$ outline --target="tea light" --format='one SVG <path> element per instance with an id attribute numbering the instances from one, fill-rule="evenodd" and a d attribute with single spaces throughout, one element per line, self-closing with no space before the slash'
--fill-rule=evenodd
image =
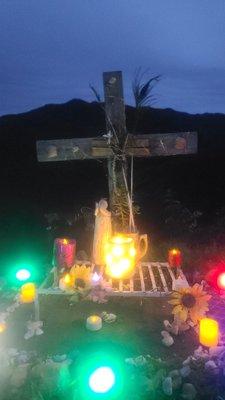
<path id="1" fill-rule="evenodd" d="M 71 277 L 69 273 L 68 273 L 60 279 L 59 284 L 59 288 L 62 290 L 66 290 L 71 289 L 72 285 L 72 281 Z"/>
<path id="2" fill-rule="evenodd" d="M 168 260 L 170 267 L 174 267 L 179 268 L 181 267 L 182 260 L 181 251 L 178 249 L 177 249 L 173 248 L 175 249 L 170 249 L 168 253 Z"/>
<path id="3" fill-rule="evenodd" d="M 199 338 L 200 344 L 201 344 L 208 347 L 216 346 L 218 345 L 219 337 L 219 329 L 218 322 L 215 320 L 208 318 L 204 318 L 200 320 Z"/>
<path id="4" fill-rule="evenodd" d="M 96 315 L 91 315 L 91 316 L 87 318 L 86 323 L 86 328 L 91 331 L 97 331 L 101 329 L 102 327 L 102 321 L 101 317 L 100 317 Z"/>
<path id="5" fill-rule="evenodd" d="M 36 295 L 36 288 L 34 283 L 26 283 L 21 287 L 20 294 L 20 301 L 23 303 L 31 303 L 35 301 Z"/>

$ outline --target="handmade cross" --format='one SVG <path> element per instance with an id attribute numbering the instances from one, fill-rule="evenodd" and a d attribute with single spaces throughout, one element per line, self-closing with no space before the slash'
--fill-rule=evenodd
<path id="1" fill-rule="evenodd" d="M 110 204 L 113 210 L 116 188 L 120 187 L 128 191 L 126 180 L 126 159 L 129 157 L 142 157 L 165 156 L 192 154 L 197 152 L 197 133 L 193 132 L 165 133 L 132 135 L 127 133 L 126 127 L 125 106 L 123 96 L 122 71 L 104 72 L 103 75 L 104 91 L 105 101 L 104 105 L 106 124 L 106 134 L 99 138 L 81 138 L 50 140 L 43 140 L 37 141 L 37 153 L 38 161 L 43 162 L 94 159 L 106 159 L 108 163 L 108 181 L 110 200 Z"/>

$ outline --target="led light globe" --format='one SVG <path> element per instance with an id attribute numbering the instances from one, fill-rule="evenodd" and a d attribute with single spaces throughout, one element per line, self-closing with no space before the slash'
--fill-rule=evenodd
<path id="1" fill-rule="evenodd" d="M 31 275 L 30 271 L 26 269 L 22 269 L 18 270 L 16 274 L 16 278 L 20 281 L 25 281 L 29 279 Z"/>
<path id="2" fill-rule="evenodd" d="M 97 369 L 91 374 L 91 375 L 89 379 L 89 386 L 92 391 L 96 393 L 106 393 L 111 390 L 115 383 L 115 375 L 113 371 L 110 367 L 101 367 Z"/>

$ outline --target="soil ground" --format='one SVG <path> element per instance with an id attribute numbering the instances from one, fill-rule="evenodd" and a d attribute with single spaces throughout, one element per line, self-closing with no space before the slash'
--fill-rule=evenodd
<path id="1" fill-rule="evenodd" d="M 44 323 L 44 335 L 36 336 L 28 340 L 23 339 L 26 331 L 26 323 L 33 315 L 33 304 L 22 305 L 9 317 L 7 330 L 1 337 L 1 342 L 7 347 L 13 347 L 23 350 L 35 350 L 42 356 L 62 354 L 91 347 L 99 349 L 109 345 L 116 346 L 125 358 L 148 354 L 169 361 L 174 365 L 185 359 L 198 345 L 197 335 L 191 330 L 176 338 L 174 345 L 168 348 L 161 344 L 161 333 L 164 319 L 171 319 L 171 307 L 167 302 L 168 298 L 112 298 L 105 304 L 98 304 L 88 301 L 70 305 L 68 296 L 63 295 L 41 295 L 40 300 L 40 318 Z M 93 314 L 99 314 L 103 311 L 117 314 L 117 321 L 111 324 L 103 323 L 102 329 L 97 332 L 88 332 L 85 326 L 86 318 Z"/>

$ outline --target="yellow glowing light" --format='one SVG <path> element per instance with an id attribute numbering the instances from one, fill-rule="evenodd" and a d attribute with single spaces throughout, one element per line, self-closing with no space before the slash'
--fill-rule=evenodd
<path id="1" fill-rule="evenodd" d="M 136 261 L 136 255 L 137 253 L 134 244 L 134 239 L 128 236 L 120 234 L 121 235 L 114 236 L 108 243 L 108 247 L 106 253 L 106 274 L 114 278 L 129 278 L 133 275 L 135 267 Z"/>
<path id="2" fill-rule="evenodd" d="M 172 249 L 171 252 L 173 255 L 177 255 L 179 251 L 176 249 Z"/>
<path id="3" fill-rule="evenodd" d="M 94 323 L 98 321 L 99 319 L 99 317 L 95 315 L 91 316 L 90 317 L 90 322 Z"/>
<path id="4" fill-rule="evenodd" d="M 63 244 L 67 245 L 69 243 L 67 239 L 63 239 Z"/>
<path id="5" fill-rule="evenodd" d="M 111 254 L 107 254 L 106 259 L 107 263 L 110 264 L 112 263 L 113 259 L 112 255 Z"/>
<path id="6" fill-rule="evenodd" d="M 68 273 L 64 276 L 64 280 L 65 284 L 70 284 L 71 282 L 71 278 L 69 273 Z"/>
<path id="7" fill-rule="evenodd" d="M 219 329 L 218 322 L 215 320 L 208 318 L 203 318 L 200 322 L 199 336 L 199 340 L 202 345 L 209 347 L 216 346 L 218 345 L 219 337 Z"/>
<path id="8" fill-rule="evenodd" d="M 30 303 L 34 302 L 34 301 L 36 297 L 36 288 L 34 283 L 26 283 L 21 287 L 20 294 L 20 301 L 23 303 Z"/>
<path id="9" fill-rule="evenodd" d="M 5 322 L 0 322 L 0 333 L 2 333 L 6 330 L 6 326 L 7 327 Z"/>
<path id="10" fill-rule="evenodd" d="M 130 255 L 131 257 L 135 257 L 137 253 L 135 249 L 135 248 L 132 247 L 130 250 Z"/>
<path id="11" fill-rule="evenodd" d="M 122 256 L 123 254 L 123 250 L 122 246 L 120 246 L 116 245 L 118 246 L 113 247 L 112 251 L 113 255 L 118 256 Z"/>

